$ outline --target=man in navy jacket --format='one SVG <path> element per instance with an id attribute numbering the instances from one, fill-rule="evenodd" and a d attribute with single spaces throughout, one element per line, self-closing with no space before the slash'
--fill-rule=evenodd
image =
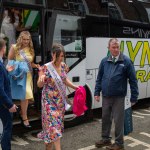
<path id="1" fill-rule="evenodd" d="M 108 146 L 107 149 L 112 150 L 120 150 L 124 149 L 124 142 L 123 138 L 124 132 L 124 103 L 125 97 L 127 93 L 127 81 L 129 81 L 131 92 L 131 96 L 130 100 L 132 105 L 136 103 L 137 101 L 138 96 L 139 92 L 138 91 L 138 87 L 135 70 L 133 64 L 129 58 L 123 54 L 121 53 L 119 48 L 120 46 L 119 41 L 115 38 L 109 40 L 108 47 L 111 55 L 106 57 L 101 61 L 97 78 L 96 82 L 95 91 L 94 95 L 96 100 L 99 101 L 100 99 L 100 93 L 102 90 L 102 100 L 103 98 L 102 105 L 102 140 L 99 141 L 95 143 L 96 147 L 101 148 L 99 147 Z M 110 134 L 112 122 L 112 118 L 114 119 L 115 125 L 115 143 L 111 145 L 111 139 Z"/>
<path id="2" fill-rule="evenodd" d="M 5 40 L 0 39 L 0 118 L 2 122 L 3 126 L 3 132 L 1 138 L 0 136 L 0 141 L 2 149 L 3 150 L 11 150 L 11 142 L 12 124 L 12 112 L 16 112 L 17 107 L 16 105 L 12 103 L 11 95 L 10 84 L 7 72 L 3 64 L 3 60 L 2 58 L 6 50 Z"/>

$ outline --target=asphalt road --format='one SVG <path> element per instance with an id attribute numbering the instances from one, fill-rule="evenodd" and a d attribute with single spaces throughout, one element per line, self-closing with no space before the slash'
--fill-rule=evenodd
<path id="1" fill-rule="evenodd" d="M 94 118 L 93 120 L 89 122 L 83 123 L 77 126 L 69 128 L 66 128 L 62 138 L 61 140 L 62 146 L 62 150 L 98 150 L 94 145 L 95 141 L 99 140 L 101 136 L 101 117 L 100 110 L 98 110 L 93 113 L 95 113 Z M 133 112 L 134 132 L 127 136 L 125 136 L 125 149 L 128 150 L 150 150 L 150 105 L 147 105 L 147 107 L 141 107 L 135 108 Z M 36 134 L 41 130 L 39 124 L 40 123 L 35 123 L 34 127 L 36 127 L 37 125 L 38 130 L 33 130 L 28 132 L 22 133 L 15 135 L 16 134 L 13 135 L 12 146 L 12 150 L 43 150 L 46 148 L 45 147 L 42 141 L 41 141 L 36 138 Z M 114 126 L 112 126 L 112 135 L 114 138 Z M 106 148 L 102 148 L 100 149 L 104 149 Z"/>

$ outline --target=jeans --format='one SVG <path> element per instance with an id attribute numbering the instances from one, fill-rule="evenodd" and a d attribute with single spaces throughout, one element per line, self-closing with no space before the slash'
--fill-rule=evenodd
<path id="1" fill-rule="evenodd" d="M 2 122 L 3 126 L 3 132 L 1 137 L 0 140 L 2 150 L 11 150 L 11 142 L 12 126 L 12 113 L 9 112 L 9 110 L 3 107 L 0 107 L 0 118 Z"/>

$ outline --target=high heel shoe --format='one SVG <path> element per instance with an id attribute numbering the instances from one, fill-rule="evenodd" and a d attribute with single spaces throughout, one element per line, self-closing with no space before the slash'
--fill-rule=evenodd
<path id="1" fill-rule="evenodd" d="M 29 119 L 25 119 L 23 120 L 21 117 L 21 124 L 22 124 L 24 128 L 30 129 L 32 127 L 29 123 L 28 125 L 24 124 L 24 121 L 26 121 Z"/>

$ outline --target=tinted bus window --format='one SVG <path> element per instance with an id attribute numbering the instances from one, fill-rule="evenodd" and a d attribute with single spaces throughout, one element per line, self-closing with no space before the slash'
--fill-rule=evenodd
<path id="1" fill-rule="evenodd" d="M 34 4 L 32 5 L 38 4 L 43 5 L 44 4 L 44 0 L 4 0 L 7 2 L 11 2 L 25 4 Z"/>
<path id="2" fill-rule="evenodd" d="M 76 15 L 85 15 L 85 7 L 82 0 L 74 0 L 60 1 L 61 0 L 50 1 L 48 0 L 47 3 L 47 7 L 51 9 L 65 9 L 69 10 L 75 14 Z"/>
<path id="3" fill-rule="evenodd" d="M 125 20 L 132 21 L 147 23 L 149 22 L 148 15 L 148 14 L 145 8 L 149 8 L 150 6 L 148 6 L 149 4 L 143 1 L 144 2 L 138 1 L 130 1 L 126 2 L 118 0 L 114 1 L 116 2 L 109 2 L 109 6 L 108 9 L 110 17 L 114 19 L 118 19 L 120 17 L 121 20 Z"/>
<path id="4" fill-rule="evenodd" d="M 86 4 L 88 8 L 89 14 L 103 15 L 107 15 L 108 14 L 107 9 L 107 3 L 102 4 L 104 3 L 101 2 L 100 4 L 100 1 L 96 0 L 85 0 Z"/>
<path id="5" fill-rule="evenodd" d="M 65 50 L 73 55 L 73 54 L 76 56 L 72 57 L 66 58 L 66 62 L 70 68 L 75 62 L 79 60 L 79 57 L 77 57 L 77 53 L 82 51 L 82 42 L 81 31 L 81 27 L 80 22 L 81 18 L 77 16 L 73 16 L 67 15 L 58 14 L 56 20 L 55 28 L 54 30 L 53 43 L 57 42 L 62 44 L 63 45 L 64 45 Z"/>

